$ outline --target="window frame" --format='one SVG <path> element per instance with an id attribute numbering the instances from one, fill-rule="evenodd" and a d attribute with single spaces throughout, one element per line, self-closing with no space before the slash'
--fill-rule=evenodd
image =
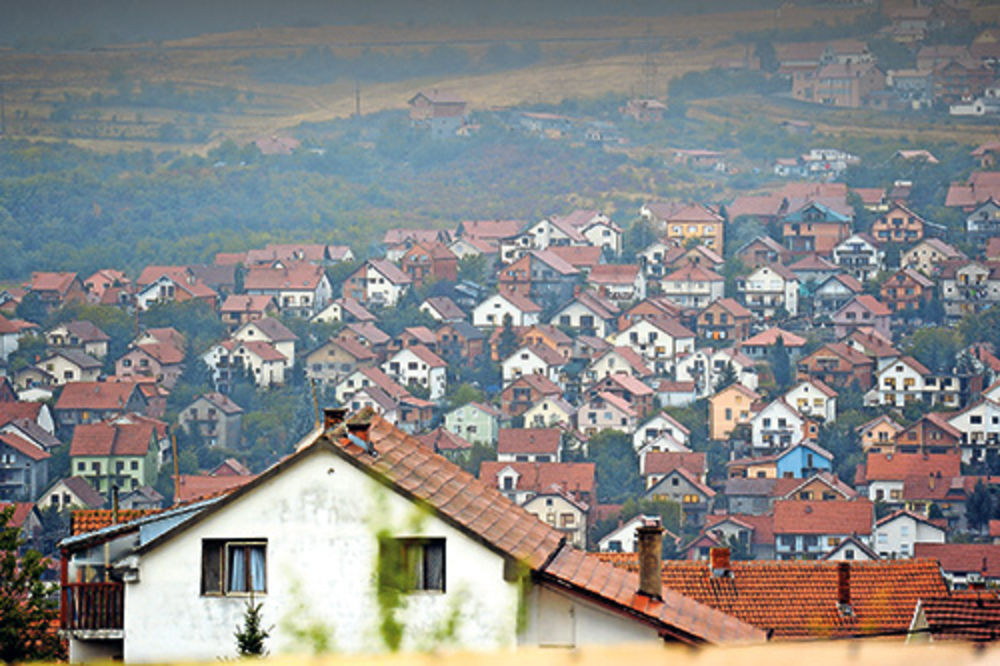
<path id="1" fill-rule="evenodd" d="M 379 540 L 379 584 L 400 587 L 401 594 L 445 594 L 447 590 L 447 540 L 443 537 L 390 537 Z M 439 549 L 440 556 L 436 564 L 428 555 L 432 549 Z M 388 580 L 383 580 L 381 572 L 391 572 Z M 432 567 L 440 569 L 432 572 Z"/>
<path id="2" fill-rule="evenodd" d="M 202 540 L 201 575 L 201 597 L 248 597 L 254 595 L 266 595 L 268 591 L 267 554 L 268 539 L 264 538 L 232 539 L 219 538 L 207 538 Z M 245 579 L 244 583 L 248 589 L 240 590 L 231 589 L 230 564 L 232 560 L 231 552 L 235 548 L 246 548 L 244 565 Z M 263 581 L 260 589 L 249 589 L 253 586 L 250 553 L 259 548 L 263 556 Z M 210 571 L 207 566 L 211 555 L 218 558 L 216 571 Z"/>

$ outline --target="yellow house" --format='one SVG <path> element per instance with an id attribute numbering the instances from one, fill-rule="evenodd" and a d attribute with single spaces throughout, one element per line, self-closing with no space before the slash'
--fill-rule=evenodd
<path id="1" fill-rule="evenodd" d="M 861 438 L 861 444 L 865 453 L 871 452 L 878 453 L 895 453 L 895 437 L 904 428 L 886 415 L 882 415 L 856 428 Z"/>
<path id="2" fill-rule="evenodd" d="M 640 209 L 640 215 L 653 222 L 662 230 L 663 236 L 686 246 L 689 241 L 696 242 L 709 248 L 720 254 L 724 247 L 724 218 L 709 206 L 699 203 L 665 202 L 667 203 L 648 203 Z"/>
<path id="3" fill-rule="evenodd" d="M 748 423 L 752 415 L 751 405 L 762 396 L 736 382 L 709 398 L 709 419 L 710 437 L 714 440 L 726 440 L 734 428 L 739 424 Z"/>
<path id="4" fill-rule="evenodd" d="M 523 414 L 525 428 L 544 428 L 553 427 L 559 423 L 570 424 L 575 409 L 560 396 L 549 396 L 536 403 Z"/>

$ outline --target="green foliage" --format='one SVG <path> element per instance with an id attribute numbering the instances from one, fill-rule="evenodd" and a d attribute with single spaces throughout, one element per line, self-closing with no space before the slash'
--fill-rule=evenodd
<path id="1" fill-rule="evenodd" d="M 769 77 L 761 72 L 719 69 L 692 71 L 671 80 L 668 86 L 668 97 L 672 102 L 675 100 L 684 101 L 749 93 L 754 94 L 769 94 L 786 90 L 787 82 L 779 77 Z"/>
<path id="2" fill-rule="evenodd" d="M 43 359 L 46 352 L 46 342 L 43 335 L 29 334 L 20 338 L 18 342 L 18 349 L 8 357 L 8 361 L 10 369 L 15 372 L 29 366 L 33 365 Z"/>
<path id="3" fill-rule="evenodd" d="M 481 442 L 473 442 L 471 447 L 466 454 L 456 461 L 464 470 L 477 477 L 482 461 L 496 460 L 496 450 L 495 446 Z"/>
<path id="4" fill-rule="evenodd" d="M 943 519 L 945 517 L 943 512 L 940 506 L 936 502 L 932 502 L 928 509 L 928 519 L 933 520 Z"/>
<path id="5" fill-rule="evenodd" d="M 467 383 L 463 383 L 456 386 L 446 397 L 446 401 L 449 409 L 455 409 L 471 402 L 484 402 L 485 396 L 482 390 Z"/>
<path id="6" fill-rule="evenodd" d="M 783 338 L 779 335 L 770 352 L 769 357 L 770 364 L 778 392 L 783 392 L 789 389 L 794 378 L 789 354 L 784 344 Z"/>
<path id="7" fill-rule="evenodd" d="M 245 609 L 242 626 L 237 626 L 234 636 L 237 643 L 237 652 L 240 657 L 261 657 L 266 655 L 265 641 L 270 636 L 269 631 L 261 625 L 261 612 L 262 604 L 254 604 L 251 600 L 247 600 Z"/>
<path id="8" fill-rule="evenodd" d="M 977 481 L 972 493 L 966 503 L 966 517 L 970 529 L 981 531 L 989 522 L 993 515 L 993 501 L 989 491 L 981 479 Z"/>
<path id="9" fill-rule="evenodd" d="M 501 360 L 505 359 L 515 352 L 518 348 L 519 342 L 516 332 L 514 330 L 512 317 L 508 314 L 504 314 L 503 326 L 497 342 L 497 354 Z"/>
<path id="10" fill-rule="evenodd" d="M 730 559 L 736 561 L 753 560 L 754 557 L 748 544 L 743 542 L 734 535 L 729 535 L 728 544 L 730 551 Z"/>
<path id="11" fill-rule="evenodd" d="M 18 318 L 40 324 L 46 321 L 48 310 L 46 306 L 42 301 L 40 296 L 35 292 L 28 292 L 16 306 L 15 313 Z"/>
<path id="12" fill-rule="evenodd" d="M 195 353 L 201 353 L 212 344 L 226 336 L 226 329 L 213 309 L 209 304 L 199 300 L 191 300 L 180 302 L 176 301 L 153 304 L 141 314 L 140 321 L 144 328 L 172 327 L 179 331 L 184 337 L 188 350 Z"/>
<path id="13" fill-rule="evenodd" d="M 589 440 L 587 460 L 595 463 L 598 482 L 598 500 L 603 503 L 611 503 L 620 502 L 639 494 L 643 491 L 642 481 L 639 475 L 637 458 L 629 436 L 619 431 L 607 429 L 596 434 Z"/>
<path id="14" fill-rule="evenodd" d="M 904 352 L 913 357 L 933 372 L 938 373 L 949 373 L 955 367 L 957 356 L 962 346 L 961 340 L 953 327 L 923 327 L 915 331 L 903 345 Z"/>
<path id="15" fill-rule="evenodd" d="M 0 659 L 5 663 L 32 661 L 54 661 L 65 658 L 59 637 L 51 628 L 51 623 L 56 619 L 58 612 L 56 604 L 50 597 L 41 578 L 48 564 L 37 550 L 23 550 L 24 542 L 17 527 L 10 525 L 13 507 L 0 510 Z"/>
<path id="16" fill-rule="evenodd" d="M 637 254 L 657 240 L 653 227 L 650 221 L 643 217 L 637 217 L 632 222 L 625 230 L 623 236 L 623 261 L 629 262 L 634 261 Z"/>
<path id="17" fill-rule="evenodd" d="M 839 409 L 839 414 L 835 421 L 821 425 L 818 434 L 818 444 L 834 455 L 833 465 L 835 473 L 848 485 L 853 485 L 856 466 L 863 460 L 863 453 L 860 436 L 855 429 L 868 420 L 869 416 L 861 411 L 847 411 Z"/>
<path id="18" fill-rule="evenodd" d="M 724 367 L 722 372 L 716 381 L 714 388 L 716 393 L 735 383 L 738 379 L 738 377 L 732 362 L 728 361 Z"/>
<path id="19" fill-rule="evenodd" d="M 913 69 L 916 65 L 915 53 L 906 46 L 895 40 L 887 37 L 882 37 L 869 40 L 868 47 L 882 71 L 905 69 Z"/>

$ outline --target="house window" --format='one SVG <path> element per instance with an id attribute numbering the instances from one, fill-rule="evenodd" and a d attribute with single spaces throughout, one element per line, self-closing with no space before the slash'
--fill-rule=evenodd
<path id="1" fill-rule="evenodd" d="M 247 541 L 216 539 L 203 539 L 202 544 L 202 595 L 218 595 L 260 593 L 266 593 L 266 540 L 251 540 Z"/>
<path id="2" fill-rule="evenodd" d="M 445 592 L 445 538 L 405 538 L 401 539 L 385 538 L 380 540 L 379 549 L 379 584 L 406 592 L 419 591 Z"/>

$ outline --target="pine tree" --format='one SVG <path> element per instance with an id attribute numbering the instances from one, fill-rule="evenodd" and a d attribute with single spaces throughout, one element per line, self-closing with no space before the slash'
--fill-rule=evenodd
<path id="1" fill-rule="evenodd" d="M 58 609 L 49 596 L 41 578 L 46 568 L 46 562 L 36 550 L 27 550 L 21 553 L 24 543 L 20 533 L 20 529 L 9 524 L 13 514 L 13 506 L 0 511 L 0 662 L 9 663 L 39 660 L 54 661 L 64 657 L 58 636 L 51 628 L 52 621 L 57 617 Z"/>
<path id="2" fill-rule="evenodd" d="M 234 636 L 237 642 L 237 650 L 240 657 L 258 657 L 267 655 L 264 643 L 269 636 L 269 632 L 261 626 L 261 612 L 262 604 L 253 604 L 252 599 L 247 601 L 242 628 L 238 626 Z"/>

